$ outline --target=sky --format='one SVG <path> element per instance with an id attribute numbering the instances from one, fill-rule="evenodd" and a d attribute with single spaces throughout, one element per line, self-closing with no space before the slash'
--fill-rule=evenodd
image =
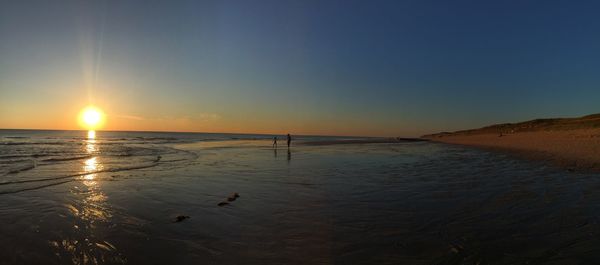
<path id="1" fill-rule="evenodd" d="M 79 129 L 77 118 L 79 111 L 90 104 L 102 109 L 106 115 L 105 130 L 127 130 L 314 134 L 322 135 L 410 136 L 546 117 L 570 117 L 600 112 L 600 16 L 600 1 L 409 1 L 307 1 L 236 1 L 108 1 L 34 1 L 0 1 L 0 128 L 57 129 Z"/>

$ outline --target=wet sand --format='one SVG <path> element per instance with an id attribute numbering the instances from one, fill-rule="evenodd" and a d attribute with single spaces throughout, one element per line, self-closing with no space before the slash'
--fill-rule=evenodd
<path id="1" fill-rule="evenodd" d="M 433 141 L 446 143 L 480 147 L 493 149 L 507 151 L 526 158 L 549 161 L 553 164 L 573 170 L 581 170 L 600 171 L 600 128 L 593 128 L 591 129 L 559 130 L 557 131 L 531 131 L 511 133 L 452 133 L 424 136 L 425 139 L 429 139 Z"/>
<path id="2" fill-rule="evenodd" d="M 567 171 L 493 152 L 433 142 L 303 145 L 299 136 L 291 147 L 272 148 L 270 139 L 252 140 L 254 136 L 242 136 L 229 140 L 232 135 L 161 133 L 98 133 L 95 139 L 84 139 L 73 132 L 36 132 L 6 133 L 26 138 L 4 138 L 0 152 L 0 217 L 0 264 L 347 264 L 594 264 L 600 257 L 599 219 L 600 181 L 595 174 Z M 352 138 L 339 138 L 343 142 Z"/>

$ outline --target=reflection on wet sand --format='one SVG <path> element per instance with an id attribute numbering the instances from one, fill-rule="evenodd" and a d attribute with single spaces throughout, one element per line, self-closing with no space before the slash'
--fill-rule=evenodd
<path id="1" fill-rule="evenodd" d="M 83 167 L 84 173 L 93 172 L 98 171 L 96 170 L 102 169 L 102 165 L 98 163 L 97 158 L 98 157 L 93 157 L 84 161 L 84 165 Z M 88 180 L 92 180 L 96 177 L 97 173 L 91 173 L 86 175 L 85 176 L 84 174 L 83 179 Z"/>
<path id="2" fill-rule="evenodd" d="M 66 205 L 71 214 L 77 218 L 74 221 L 73 230 L 68 237 L 60 241 L 50 241 L 50 245 L 58 249 L 56 255 L 62 259 L 67 259 L 74 264 L 99 264 L 107 262 L 114 263 L 125 263 L 125 259 L 116 252 L 117 248 L 109 242 L 102 239 L 102 234 L 99 234 L 98 227 L 108 223 L 112 215 L 107 201 L 108 197 L 103 193 L 100 183 L 97 179 L 98 175 L 96 172 L 103 169 L 103 165 L 99 157 L 93 156 L 83 162 L 82 173 L 90 173 L 85 175 L 81 176 L 81 185 L 75 186 L 72 192 L 78 199 L 71 204 Z M 90 155 L 97 154 L 99 150 L 96 141 L 94 131 L 88 131 L 88 139 L 84 140 L 86 152 Z"/>
<path id="3" fill-rule="evenodd" d="M 186 152 L 173 151 L 172 144 L 139 144 L 137 138 L 127 139 L 124 134 L 117 134 L 125 143 L 117 144 L 98 133 L 95 139 L 68 138 L 69 152 L 64 158 L 24 173 L 4 176 L 19 181 L 44 178 L 53 166 L 74 175 L 61 185 L 3 196 L 0 205 L 1 237 L 0 264 L 192 264 L 372 264 L 594 264 L 599 259 L 597 214 L 600 203 L 600 181 L 596 175 L 563 171 L 485 151 L 432 143 L 336 145 L 300 145 L 290 148 L 290 161 L 286 149 L 279 149 L 275 159 L 267 141 L 254 141 L 246 145 L 231 141 L 221 144 L 214 142 L 175 145 Z M 160 163 L 165 163 L 145 170 L 116 173 L 111 168 Z M 32 155 L 43 151 L 60 152 L 66 147 L 55 145 L 37 145 L 30 147 Z M 218 201 L 233 192 L 243 194 L 231 206 L 218 207 Z M 163 165 L 180 158 L 186 166 L 170 168 Z M 3 184 L 0 188 L 11 189 L 13 185 L 39 184 L 27 182 L 23 184 Z M 171 222 L 177 215 L 187 221 L 175 224 Z M 8 146 L 16 154 L 21 145 Z"/>
<path id="4" fill-rule="evenodd" d="M 86 195 L 82 202 L 83 213 L 80 217 L 93 221 L 99 220 L 100 221 L 106 221 L 110 215 L 106 209 L 105 204 L 107 198 L 100 188 L 99 182 L 96 180 L 97 176 L 97 173 L 92 173 L 103 169 L 103 166 L 98 157 L 94 156 L 84 161 L 83 169 L 83 173 L 91 173 L 82 176 L 83 184 L 86 190 L 81 193 Z M 88 131 L 88 138 L 86 141 L 86 149 L 88 154 L 92 155 L 99 150 L 98 149 L 95 138 L 95 131 Z"/>
<path id="5" fill-rule="evenodd" d="M 84 212 L 79 217 L 89 220 L 94 221 L 98 220 L 105 221 L 110 217 L 110 213 L 106 210 L 105 203 L 107 198 L 100 188 L 99 182 L 96 179 L 98 173 L 93 173 L 82 176 L 83 182 L 87 191 L 85 192 L 86 196 L 83 200 L 82 207 Z M 98 161 L 96 156 L 84 161 L 84 172 L 95 172 L 104 168 Z"/>

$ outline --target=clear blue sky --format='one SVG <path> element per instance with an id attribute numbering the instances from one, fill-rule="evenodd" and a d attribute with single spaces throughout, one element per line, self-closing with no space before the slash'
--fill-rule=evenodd
<path id="1" fill-rule="evenodd" d="M 100 105 L 108 115 L 107 129 L 173 130 L 335 134 L 396 135 L 412 136 L 432 132 L 482 126 L 487 124 L 523 120 L 540 117 L 575 116 L 600 112 L 600 15 L 600 2 L 592 1 L 218 1 L 24 1 L 0 3 L 0 127 L 69 128 L 75 122 L 61 122 L 87 104 Z"/>

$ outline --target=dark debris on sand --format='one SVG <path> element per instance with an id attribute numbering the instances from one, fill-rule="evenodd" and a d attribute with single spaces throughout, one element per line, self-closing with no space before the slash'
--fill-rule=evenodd
<path id="1" fill-rule="evenodd" d="M 180 215 L 176 217 L 174 221 L 174 223 L 181 222 L 191 217 L 189 216 L 184 215 Z"/>
<path id="2" fill-rule="evenodd" d="M 216 205 L 221 206 L 229 205 L 231 201 L 232 202 L 236 200 L 236 199 L 240 197 L 240 195 L 236 192 L 230 195 L 230 196 L 226 198 L 226 200 L 221 202 Z"/>
<path id="3" fill-rule="evenodd" d="M 227 198 L 227 201 L 231 202 L 236 200 L 236 199 L 240 197 L 238 193 L 236 192 L 234 193 Z"/>

